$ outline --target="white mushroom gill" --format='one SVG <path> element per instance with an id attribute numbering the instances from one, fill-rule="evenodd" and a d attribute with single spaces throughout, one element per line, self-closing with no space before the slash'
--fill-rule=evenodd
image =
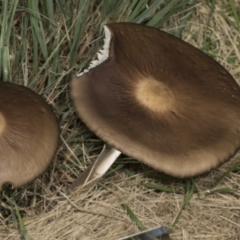
<path id="1" fill-rule="evenodd" d="M 77 77 L 81 76 L 86 73 L 91 69 L 95 67 L 103 62 L 108 58 L 109 54 L 109 49 L 111 37 L 111 33 L 107 26 L 104 26 L 104 36 L 105 34 L 104 43 L 102 48 L 97 54 L 97 59 L 92 61 L 87 69 L 86 69 L 78 74 L 77 73 Z"/>

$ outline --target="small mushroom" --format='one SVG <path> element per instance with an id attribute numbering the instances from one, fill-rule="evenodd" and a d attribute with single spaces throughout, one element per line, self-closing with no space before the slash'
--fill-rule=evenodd
<path id="1" fill-rule="evenodd" d="M 42 97 L 26 87 L 10 83 L 2 82 L 0 84 L 0 169 L 0 192 L 2 189 L 4 184 L 10 184 L 15 188 L 20 187 L 32 181 L 45 171 L 51 162 L 56 152 L 59 140 L 59 127 L 55 116 L 51 108 Z"/>
<path id="2" fill-rule="evenodd" d="M 240 146 L 240 88 L 233 78 L 219 63 L 189 44 L 176 37 L 154 28 L 130 23 L 115 23 L 105 25 L 105 42 L 103 48 L 98 55 L 99 60 L 95 60 L 88 69 L 74 77 L 70 84 L 70 92 L 77 114 L 88 127 L 100 138 L 115 149 L 117 158 L 119 151 L 146 164 L 155 169 L 170 175 L 181 178 L 190 177 L 204 173 L 222 164 L 235 154 Z M 92 166 L 106 166 L 99 176 L 105 172 L 113 161 L 108 164 L 106 159 L 100 155 L 97 161 L 88 169 L 88 177 L 84 174 L 68 189 L 70 193 L 75 187 L 89 183 L 97 169 Z"/>

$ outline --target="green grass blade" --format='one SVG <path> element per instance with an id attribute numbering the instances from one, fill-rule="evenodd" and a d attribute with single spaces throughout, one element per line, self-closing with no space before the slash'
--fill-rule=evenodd
<path id="1" fill-rule="evenodd" d="M 54 2 L 52 0 L 48 1 L 50 0 L 47 0 L 43 2 L 45 6 L 45 10 L 47 13 L 47 18 L 51 20 L 50 22 L 55 22 L 54 17 Z"/>
<path id="2" fill-rule="evenodd" d="M 211 191 L 219 185 L 222 180 L 226 177 L 232 172 L 236 170 L 240 167 L 240 161 L 237 162 L 230 167 L 229 167 L 227 171 L 226 171 L 217 179 L 213 185 L 213 186 L 210 191 Z"/>
<path id="3" fill-rule="evenodd" d="M 8 27 L 13 25 L 14 17 L 15 14 L 18 1 L 16 1 L 16 5 L 14 4 L 9 4 L 8 1 L 3 1 L 2 5 L 2 9 L 3 13 L 2 12 L 1 26 L 0 47 L 0 59 L 2 66 L 1 68 L 0 66 L 0 74 L 3 78 L 4 81 L 11 81 L 12 77 L 11 71 L 11 67 L 10 65 L 11 61 L 9 47 L 9 43 L 12 30 L 12 28 Z"/>
<path id="4" fill-rule="evenodd" d="M 77 52 L 78 54 L 78 49 L 80 45 L 80 39 L 81 41 L 84 26 L 84 22 L 85 24 L 87 19 L 91 1 L 81 0 L 80 0 L 78 6 L 78 14 L 75 20 L 75 26 L 73 40 L 72 45 L 70 51 L 70 60 L 69 67 L 71 68 L 74 64 L 76 60 Z"/>
<path id="5" fill-rule="evenodd" d="M 195 7 L 197 0 L 194 0 L 190 6 L 189 7 L 187 12 L 184 11 L 181 15 L 181 20 L 178 28 L 175 35 L 178 37 L 181 37 L 182 31 L 184 30 L 187 23 L 190 19 L 191 18 L 193 13 L 194 13 Z"/>
<path id="6" fill-rule="evenodd" d="M 21 41 L 19 52 L 18 61 L 17 59 L 18 68 L 21 68 L 22 66 L 23 76 L 23 82 L 24 86 L 28 86 L 29 84 L 29 79 L 28 62 L 28 58 L 29 58 L 27 48 L 28 45 L 27 34 L 28 25 L 30 21 L 28 17 L 25 17 L 22 23 L 21 38 L 25 41 Z M 33 72 L 37 72 L 38 63 L 37 66 L 34 64 L 39 62 L 35 58 L 35 62 L 33 59 Z M 35 47 L 34 45 L 33 43 L 33 47 Z M 35 50 L 36 52 L 36 49 Z"/>
<path id="7" fill-rule="evenodd" d="M 25 240 L 30 240 L 28 232 L 21 215 L 19 209 L 19 208 L 16 203 L 13 197 L 8 198 L 7 194 L 3 193 L 4 198 L 7 199 L 7 200 L 11 207 L 12 218 L 14 226 L 18 229 L 18 223 L 19 225 L 19 229 L 21 232 L 24 239 Z"/>
<path id="8" fill-rule="evenodd" d="M 30 19 L 32 27 L 33 35 L 35 35 L 35 40 L 33 41 L 37 41 L 40 47 L 42 53 L 45 60 L 48 58 L 48 53 L 46 43 L 45 35 L 41 20 L 41 15 L 39 11 L 38 5 L 38 1 L 32 0 L 28 0 L 28 8 L 31 10 L 29 11 L 33 14 L 30 14 Z M 36 55 L 36 52 L 35 53 Z"/>
<path id="9" fill-rule="evenodd" d="M 226 188 L 228 187 L 224 188 L 217 188 L 207 191 L 206 195 L 210 195 L 216 193 L 233 193 L 238 192 L 238 190 L 230 188 Z"/>
<path id="10" fill-rule="evenodd" d="M 186 207 L 189 203 L 196 190 L 195 179 L 187 179 L 185 183 L 185 196 L 184 201 L 177 215 L 173 221 L 169 230 L 169 232 L 172 232 L 177 223 L 180 218 L 182 212 Z"/>
<path id="11" fill-rule="evenodd" d="M 38 79 L 41 73 L 45 70 L 46 70 L 49 64 L 50 60 L 52 60 L 52 59 L 55 55 L 59 49 L 59 48 L 64 40 L 65 40 L 66 36 L 66 34 L 61 40 L 57 46 L 55 48 L 50 55 L 46 60 L 44 64 L 42 66 L 38 71 L 34 78 L 33 77 L 33 81 L 32 81 L 30 86 L 35 83 Z"/>
<path id="12" fill-rule="evenodd" d="M 9 80 L 7 81 L 11 80 L 11 76 L 10 63 L 10 59 L 9 48 L 8 46 L 4 46 L 3 48 L 2 57 L 4 59 L 3 68 L 3 78 L 6 80 L 4 81 Z"/>
<path id="13" fill-rule="evenodd" d="M 8 11 L 8 5 L 7 1 L 3 1 L 2 3 L 2 7 L 1 16 L 2 16 L 1 21 L 1 28 L 0 43 L 0 47 L 1 58 L 0 60 L 2 64 L 4 62 L 3 53 L 3 49 L 5 45 L 5 39 L 7 28 Z"/>
<path id="14" fill-rule="evenodd" d="M 181 193 L 177 191 L 176 192 L 174 188 L 168 187 L 162 185 L 150 183 L 144 183 L 143 185 L 148 188 L 153 189 L 160 191 L 166 192 L 169 193 Z"/>
<path id="15" fill-rule="evenodd" d="M 156 13 L 152 19 L 148 21 L 147 25 L 150 26 L 159 26 L 160 24 L 160 22 L 169 11 L 171 11 L 171 10 L 176 4 L 179 0 L 173 0 L 171 1 L 162 9 L 157 13 Z"/>
<path id="16" fill-rule="evenodd" d="M 21 215 L 19 211 L 19 209 L 16 203 L 15 202 L 14 200 L 14 205 L 16 213 L 17 218 L 19 223 L 20 228 L 20 232 L 21 231 L 24 238 L 24 240 L 28 240 L 30 239 L 29 236 L 28 232 L 23 220 Z"/>
<path id="17" fill-rule="evenodd" d="M 187 179 L 185 185 L 186 190 L 185 191 L 185 196 L 184 207 L 186 207 L 190 201 L 192 197 L 196 191 L 197 189 L 195 183 L 196 179 L 194 178 L 190 179 Z"/>
<path id="18" fill-rule="evenodd" d="M 128 205 L 124 204 L 121 204 L 121 206 L 122 206 L 125 211 L 126 209 L 127 214 L 128 214 L 132 221 L 134 221 L 140 230 L 142 230 L 142 231 L 147 229 L 137 217 Z"/>
<path id="19" fill-rule="evenodd" d="M 230 0 L 229 2 L 230 2 L 231 9 L 233 13 L 235 25 L 236 25 L 237 29 L 240 29 L 239 19 L 240 17 L 240 11 L 239 7 L 236 6 L 234 0 Z"/>
<path id="20" fill-rule="evenodd" d="M 141 23 L 152 15 L 157 9 L 164 1 L 162 0 L 158 0 L 160 1 L 155 1 L 140 15 L 134 19 L 134 22 L 137 23 Z"/>
<path id="21" fill-rule="evenodd" d="M 139 0 L 135 6 L 134 5 L 131 6 L 134 6 L 134 7 L 131 14 L 129 16 L 128 21 L 130 22 L 134 22 L 137 20 L 135 20 L 139 14 L 140 13 L 146 8 L 146 5 L 148 1 L 146 0 Z"/>

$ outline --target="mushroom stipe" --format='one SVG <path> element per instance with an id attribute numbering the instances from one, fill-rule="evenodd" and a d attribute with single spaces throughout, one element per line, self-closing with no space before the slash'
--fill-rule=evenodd
<path id="1" fill-rule="evenodd" d="M 55 116 L 51 108 L 43 98 L 33 91 L 26 87 L 10 83 L 0 82 L 0 157 L 0 192 L 2 189 L 4 184 L 10 184 L 15 188 L 20 187 L 32 181 L 45 171 L 51 162 L 57 149 L 59 140 L 59 127 Z"/>
<path id="2" fill-rule="evenodd" d="M 130 23 L 113 23 L 104 26 L 105 34 L 105 42 L 103 48 L 98 54 L 98 60 L 93 61 L 88 68 L 73 78 L 70 84 L 70 92 L 77 114 L 88 127 L 100 138 L 115 149 L 117 158 L 119 151 L 144 163 L 157 170 L 176 177 L 182 178 L 195 176 L 211 170 L 224 163 L 236 153 L 240 146 L 240 88 L 231 75 L 219 63 L 189 44 L 169 34 L 154 28 Z M 79 186 L 93 180 L 96 163 L 87 170 L 91 174 L 79 176 L 78 184 L 74 184 L 68 189 L 69 193 Z M 102 161 L 96 165 L 103 166 L 107 160 L 100 156 L 97 161 Z M 104 172 L 111 165 L 107 163 Z M 112 158 L 110 163 L 114 162 Z"/>

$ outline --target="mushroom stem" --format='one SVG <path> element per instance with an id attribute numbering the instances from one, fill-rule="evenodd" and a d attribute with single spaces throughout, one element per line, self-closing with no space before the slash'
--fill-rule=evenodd
<path id="1" fill-rule="evenodd" d="M 121 152 L 110 146 L 106 144 L 105 144 L 101 152 L 95 161 L 75 180 L 67 190 L 67 195 L 70 195 L 76 188 L 80 188 L 81 186 L 81 190 L 85 190 L 90 188 L 91 187 L 99 181 L 100 179 L 107 171 L 116 160 L 119 156 Z"/>

